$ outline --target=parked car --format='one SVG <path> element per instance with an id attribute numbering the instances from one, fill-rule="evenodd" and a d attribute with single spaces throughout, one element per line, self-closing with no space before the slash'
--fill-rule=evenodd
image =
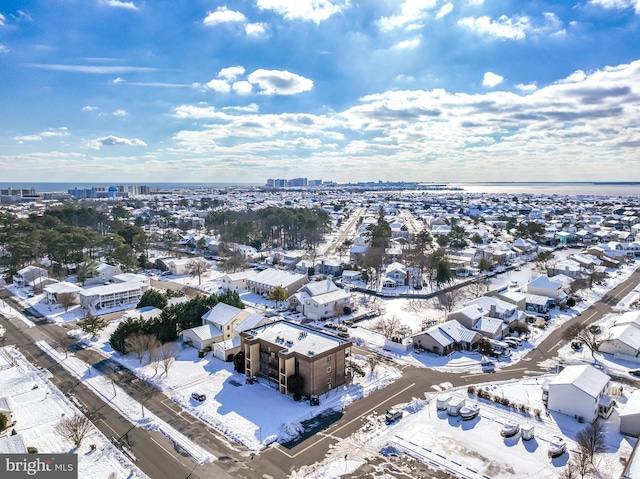
<path id="1" fill-rule="evenodd" d="M 191 395 L 192 398 L 197 401 L 201 402 L 206 400 L 206 395 L 195 392 L 194 391 Z"/>
<path id="2" fill-rule="evenodd" d="M 479 406 L 475 404 L 474 404 L 467 406 L 463 406 L 460 410 L 460 415 L 463 421 L 464 420 L 469 420 L 473 419 L 479 415 Z"/>
<path id="3" fill-rule="evenodd" d="M 566 443 L 563 438 L 558 436 L 554 436 L 549 444 L 548 453 L 551 458 L 560 457 L 566 450 Z"/>
<path id="4" fill-rule="evenodd" d="M 634 376 L 635 377 L 640 377 L 640 369 L 633 369 L 628 371 L 630 375 Z"/>
<path id="5" fill-rule="evenodd" d="M 386 411 L 385 420 L 385 424 L 390 424 L 403 417 L 402 411 L 393 409 L 391 409 Z"/>
<path id="6" fill-rule="evenodd" d="M 579 341 L 573 341 L 571 344 L 571 348 L 576 351 L 580 350 L 582 346 L 582 343 Z"/>
<path id="7" fill-rule="evenodd" d="M 506 438 L 511 437 L 515 435 L 519 432 L 519 424 L 512 421 L 508 421 L 502 426 L 501 431 L 501 435 Z"/>

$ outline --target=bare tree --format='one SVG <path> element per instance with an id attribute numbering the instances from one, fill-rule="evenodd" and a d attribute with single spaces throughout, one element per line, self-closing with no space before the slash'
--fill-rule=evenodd
<path id="1" fill-rule="evenodd" d="M 161 348 L 157 347 L 155 348 L 150 350 L 149 353 L 149 362 L 152 367 L 153 367 L 154 371 L 154 376 L 158 374 L 159 366 L 160 368 L 161 352 Z"/>
<path id="2" fill-rule="evenodd" d="M 244 268 L 246 264 L 246 259 L 243 254 L 237 251 L 234 251 L 223 264 L 223 269 L 227 272 L 235 272 L 240 269 Z"/>
<path id="3" fill-rule="evenodd" d="M 107 367 L 104 373 L 107 379 L 111 382 L 113 388 L 114 394 L 114 398 L 117 394 L 115 384 L 119 379 L 119 377 L 117 371 L 112 366 L 108 366 L 110 367 Z"/>
<path id="4" fill-rule="evenodd" d="M 589 461 L 592 465 L 596 455 L 606 452 L 607 446 L 606 448 L 605 432 L 603 424 L 599 421 L 595 421 L 594 423 L 588 425 L 581 431 L 577 434 L 576 438 L 577 442 L 581 448 L 589 457 Z"/>
<path id="5" fill-rule="evenodd" d="M 385 318 L 380 318 L 373 326 L 373 330 L 382 334 L 389 339 L 394 336 L 396 332 L 400 329 L 401 325 L 400 319 L 397 316 L 393 315 Z"/>
<path id="6" fill-rule="evenodd" d="M 467 293 L 464 288 L 455 288 L 442 292 L 437 297 L 440 304 L 444 309 L 446 313 L 450 313 L 452 311 L 463 301 L 467 298 Z"/>
<path id="7" fill-rule="evenodd" d="M 56 298 L 58 303 L 64 308 L 65 312 L 73 305 L 77 303 L 77 295 L 72 292 L 63 292 L 57 294 Z"/>
<path id="8" fill-rule="evenodd" d="M 81 445 L 82 441 L 90 431 L 92 427 L 92 423 L 84 416 L 77 415 L 75 416 L 65 417 L 58 422 L 55 427 L 55 431 L 60 435 L 66 439 L 73 441 L 74 445 L 77 447 Z"/>
<path id="9" fill-rule="evenodd" d="M 201 275 L 209 270 L 209 266 L 206 260 L 202 258 L 196 258 L 191 260 L 186 264 L 186 268 L 189 273 L 193 276 L 197 276 L 199 286 L 201 283 Z"/>
<path id="10" fill-rule="evenodd" d="M 484 276 L 479 276 L 465 287 L 467 293 L 473 298 L 478 298 L 484 295 L 487 291 L 488 287 L 487 284 L 486 285 Z"/>
<path id="11" fill-rule="evenodd" d="M 597 336 L 597 334 L 591 331 L 588 326 L 582 325 L 578 323 L 574 323 L 567 328 L 563 334 L 563 338 L 570 341 L 573 340 L 579 340 L 589 349 L 593 357 L 600 347 L 601 341 Z"/>
<path id="12" fill-rule="evenodd" d="M 69 348 L 73 345 L 77 343 L 76 339 L 68 334 L 66 330 L 59 330 L 54 333 L 53 344 L 54 348 L 58 349 L 63 351 L 65 355 L 65 359 L 68 358 L 68 354 Z"/>
<path id="13" fill-rule="evenodd" d="M 146 352 L 158 347 L 160 343 L 156 336 L 151 334 L 136 333 L 125 338 L 125 345 L 127 350 L 134 353 L 141 364 Z"/>
<path id="14" fill-rule="evenodd" d="M 375 374 L 375 370 L 378 365 L 380 364 L 381 360 L 380 356 L 377 354 L 372 354 L 366 357 L 366 359 L 372 375 Z"/>
<path id="15" fill-rule="evenodd" d="M 160 359 L 161 367 L 165 375 L 168 376 L 169 370 L 175 362 L 180 350 L 178 346 L 174 343 L 166 343 L 160 350 Z"/>

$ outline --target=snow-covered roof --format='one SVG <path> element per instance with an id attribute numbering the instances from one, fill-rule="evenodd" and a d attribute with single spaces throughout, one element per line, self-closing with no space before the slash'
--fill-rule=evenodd
<path id="1" fill-rule="evenodd" d="M 546 276 L 539 276 L 539 277 L 531 281 L 524 286 L 527 288 L 532 287 L 544 289 L 555 290 L 559 290 L 561 287 L 561 283 L 552 280 Z"/>
<path id="2" fill-rule="evenodd" d="M 349 293 L 342 289 L 339 289 L 323 294 L 311 297 L 312 298 L 307 298 L 306 302 L 314 302 L 320 305 L 330 303 L 350 296 Z"/>
<path id="3" fill-rule="evenodd" d="M 490 312 L 492 306 L 496 306 L 495 307 L 497 313 L 504 313 L 515 309 L 515 305 L 511 303 L 501 300 L 495 297 L 481 296 L 483 297 L 476 298 L 465 303 L 465 306 L 471 306 L 480 307 Z"/>
<path id="4" fill-rule="evenodd" d="M 338 286 L 335 285 L 329 278 L 324 281 L 314 281 L 306 284 L 301 288 L 300 292 L 307 292 L 311 296 L 316 296 L 339 290 Z"/>
<path id="5" fill-rule="evenodd" d="M 73 293 L 78 292 L 82 290 L 82 288 L 74 284 L 68 282 L 64 282 L 53 283 L 48 285 L 44 287 L 44 291 L 48 293 L 57 294 L 70 292 Z"/>
<path id="6" fill-rule="evenodd" d="M 239 308 L 223 303 L 218 303 L 210 310 L 202 316 L 203 321 L 223 327 L 229 322 L 236 318 L 242 310 Z"/>
<path id="7" fill-rule="evenodd" d="M 222 336 L 224 334 L 212 324 L 209 323 L 204 325 L 192 328 L 183 332 L 188 332 L 192 333 L 196 336 L 202 341 Z"/>
<path id="8" fill-rule="evenodd" d="M 473 342 L 477 334 L 477 333 L 466 328 L 456 320 L 450 320 L 432 327 L 418 334 L 426 334 L 444 347 L 456 342 Z"/>
<path id="9" fill-rule="evenodd" d="M 23 454 L 27 453 L 27 448 L 25 444 L 21 434 L 17 434 L 15 435 L 11 435 L 4 438 L 0 439 L 0 454 Z"/>
<path id="10" fill-rule="evenodd" d="M 570 365 L 566 367 L 550 382 L 549 386 L 558 385 L 572 385 L 592 397 L 596 398 L 606 387 L 610 380 L 609 376 L 595 368 L 587 364 L 583 365 Z"/>
<path id="11" fill-rule="evenodd" d="M 622 410 L 619 414 L 620 417 L 635 415 L 640 415 L 640 390 L 635 390 L 630 396 L 626 403 L 626 404 Z"/>
<path id="12" fill-rule="evenodd" d="M 144 284 L 137 281 L 128 281 L 128 282 L 109 284 L 85 289 L 79 292 L 79 295 L 87 297 L 110 294 L 129 291 L 139 289 L 147 288 L 148 286 Z"/>
<path id="13" fill-rule="evenodd" d="M 235 326 L 234 331 L 238 333 L 244 331 L 254 328 L 260 324 L 265 318 L 255 313 L 248 316 Z"/>
<path id="14" fill-rule="evenodd" d="M 300 325 L 286 321 L 277 321 L 272 323 L 255 328 L 246 332 L 252 337 L 277 345 L 291 353 L 297 353 L 306 356 L 314 356 L 333 349 L 349 342 L 330 335 L 306 328 Z"/>
<path id="15" fill-rule="evenodd" d="M 632 348 L 637 351 L 640 351 L 640 329 L 632 323 L 610 328 L 608 332 L 607 337 L 603 342 L 618 341 Z"/>
<path id="16" fill-rule="evenodd" d="M 295 283 L 300 280 L 307 277 L 306 275 L 287 272 L 289 271 L 280 270 L 272 268 L 269 268 L 258 273 L 249 279 L 254 282 L 275 287 L 277 286 L 281 286 L 285 288 L 290 285 Z"/>

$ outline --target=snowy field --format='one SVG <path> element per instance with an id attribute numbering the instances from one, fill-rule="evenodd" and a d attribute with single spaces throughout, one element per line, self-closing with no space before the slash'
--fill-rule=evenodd
<path id="1" fill-rule="evenodd" d="M 108 337 L 118 324 L 116 320 L 94 340 L 78 330 L 72 332 L 81 337 L 86 345 L 124 365 L 140 377 L 154 384 L 176 403 L 189 412 L 235 441 L 253 450 L 258 450 L 274 441 L 286 441 L 298 435 L 301 430 L 300 423 L 330 409 L 340 410 L 356 400 L 386 386 L 392 381 L 400 377 L 400 373 L 387 365 L 379 364 L 374 373 L 367 369 L 364 358 L 354 355 L 352 359 L 360 363 L 366 374 L 364 378 L 356 377 L 352 384 L 339 387 L 320 397 L 320 407 L 312 407 L 306 402 L 296 402 L 271 387 L 267 381 L 261 380 L 255 384 L 247 384 L 245 375 L 234 372 L 232 363 L 223 362 L 209 354 L 204 358 L 198 358 L 198 351 L 191 347 L 182 347 L 175 362 L 167 374 L 157 373 L 145 356 L 141 365 L 132 354 L 123 356 L 109 348 Z M 207 399 L 201 403 L 190 397 L 193 392 L 206 395 Z M 103 378 L 107 392 L 113 387 Z M 256 398 L 260 400 L 261 408 L 255 409 Z M 263 414 L 265 410 L 269 411 L 268 415 Z"/>
<path id="2" fill-rule="evenodd" d="M 465 399 L 467 405 L 476 404 L 480 407 L 479 417 L 466 421 L 450 415 L 436 408 L 438 393 L 432 393 L 402 406 L 404 417 L 394 424 L 386 425 L 382 416 L 370 416 L 362 430 L 337 444 L 322 463 L 306 466 L 292 475 L 292 479 L 325 479 L 353 472 L 379 454 L 390 456 L 404 454 L 432 467 L 466 479 L 491 479 L 522 478 L 549 479 L 556 478 L 576 447 L 575 436 L 585 425 L 570 417 L 556 413 L 536 415 L 534 409 L 543 410 L 540 385 L 545 378 L 540 377 L 479 386 L 494 395 L 508 398 L 513 402 L 530 407 L 530 413 L 521 413 L 468 393 L 466 388 L 446 391 L 453 396 Z M 619 423 L 618 413 L 616 409 L 605 423 L 607 452 L 598 457 L 596 463 L 602 479 L 619 478 L 624 465 L 620 458 L 628 458 L 636 440 L 618 433 Z M 524 441 L 519 433 L 510 438 L 503 438 L 500 433 L 503 424 L 508 421 L 533 425 L 534 439 Z M 548 455 L 549 442 L 556 434 L 566 439 L 568 452 L 552 460 Z M 616 401 L 623 406 L 627 397 L 616 397 Z M 625 391 L 626 396 L 632 391 Z"/>
<path id="3" fill-rule="evenodd" d="M 0 395 L 8 397 L 16 423 L 7 429 L 7 434 L 15 429 L 25 446 L 34 447 L 41 453 L 72 453 L 78 456 L 79 477 L 86 479 L 106 479 L 113 473 L 115 477 L 136 479 L 147 477 L 120 452 L 109 441 L 97 428 L 93 427 L 78 449 L 71 442 L 59 435 L 55 430 L 56 423 L 62 418 L 81 414 L 75 407 L 47 378 L 44 373 L 34 367 L 13 347 L 0 348 L 0 354 L 12 361 L 13 365 L 6 369 L 0 369 Z M 4 453 L 18 453 L 25 452 L 15 446 L 5 445 L 7 440 L 0 436 L 0 450 Z M 90 444 L 97 446 L 95 450 L 91 451 Z M 7 436 L 10 442 L 12 436 Z"/>

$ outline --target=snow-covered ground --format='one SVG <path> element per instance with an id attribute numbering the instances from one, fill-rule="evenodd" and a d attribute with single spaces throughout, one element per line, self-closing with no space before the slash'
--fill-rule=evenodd
<path id="1" fill-rule="evenodd" d="M 352 384 L 339 387 L 320 397 L 320 407 L 309 406 L 308 402 L 296 402 L 269 386 L 268 382 L 261 380 L 255 384 L 247 384 L 245 375 L 234 372 L 232 363 L 223 362 L 209 354 L 204 358 L 198 358 L 198 351 L 191 347 L 181 347 L 175 363 L 166 374 L 158 373 L 145 356 L 141 365 L 132 354 L 123 356 L 111 349 L 108 343 L 109 336 L 118 324 L 116 320 L 96 338 L 90 338 L 79 330 L 73 331 L 90 347 L 124 365 L 140 377 L 153 383 L 175 402 L 187 411 L 239 443 L 251 449 L 257 450 L 274 441 L 286 441 L 300 433 L 300 423 L 329 409 L 340 410 L 352 402 L 386 385 L 401 376 L 397 370 L 385 364 L 379 364 L 373 374 L 368 369 L 363 358 L 353 354 L 352 360 L 359 363 L 366 374 L 364 378 L 356 377 Z M 102 378 L 107 398 L 113 398 L 111 383 Z M 190 397 L 193 392 L 206 395 L 206 400 L 200 403 Z M 258 396 L 261 408 L 255 407 Z M 139 411 L 139 406 L 132 409 Z M 270 414 L 263 414 L 266 409 Z"/>
<path id="2" fill-rule="evenodd" d="M 544 411 L 541 399 L 541 384 L 545 377 L 540 377 L 478 386 L 493 395 L 507 398 L 529 408 L 529 412 L 519 412 L 469 393 L 466 388 L 446 391 L 454 396 L 465 399 L 467 405 L 478 404 L 481 412 L 477 418 L 465 421 L 437 409 L 437 392 L 402 406 L 404 417 L 395 424 L 386 425 L 382 416 L 371 416 L 362 430 L 337 444 L 322 463 L 307 466 L 291 475 L 292 479 L 322 479 L 352 472 L 378 454 L 389 455 L 405 454 L 432 467 L 450 472 L 457 477 L 473 479 L 527 478 L 546 479 L 556 478 L 576 448 L 575 435 L 586 426 L 573 418 L 557 413 L 535 415 L 535 410 Z M 628 458 L 636 440 L 619 434 L 619 419 L 617 409 L 605 423 L 607 452 L 597 458 L 596 465 L 602 479 L 619 478 L 624 465 L 620 458 Z M 503 438 L 500 433 L 503 423 L 513 421 L 520 425 L 531 424 L 534 428 L 534 439 L 524 441 L 519 433 L 510 438 Z M 549 441 L 556 435 L 565 438 L 569 452 L 552 460 L 548 455 Z M 626 403 L 626 397 L 615 397 L 619 404 Z M 334 471 L 335 475 L 327 475 L 327 471 Z"/>
<path id="3" fill-rule="evenodd" d="M 85 479 L 107 479 L 112 473 L 119 478 L 143 478 L 147 477 L 118 450 L 110 442 L 97 428 L 93 427 L 78 448 L 57 433 L 55 427 L 61 418 L 81 414 L 75 407 L 47 378 L 45 374 L 29 363 L 22 354 L 12 347 L 0 348 L 0 354 L 11 359 L 13 365 L 5 369 L 0 369 L 0 395 L 10 398 L 15 424 L 7 429 L 8 434 L 14 429 L 21 436 L 25 446 L 37 448 L 39 453 L 72 453 L 78 455 L 78 477 Z M 10 453 L 24 452 L 16 449 L 6 450 L 0 437 L 0 451 Z M 96 445 L 95 450 L 91 450 L 90 444 Z"/>

